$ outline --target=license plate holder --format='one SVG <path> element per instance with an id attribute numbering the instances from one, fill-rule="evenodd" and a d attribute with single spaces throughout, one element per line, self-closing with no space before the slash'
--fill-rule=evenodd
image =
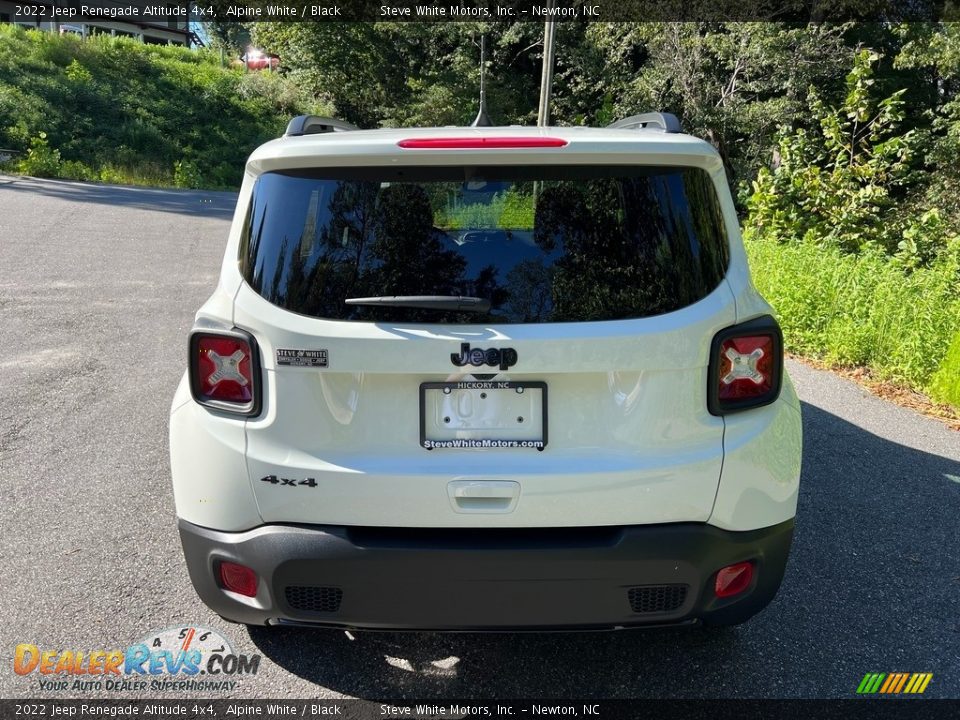
<path id="1" fill-rule="evenodd" d="M 548 441 L 547 386 L 544 381 L 455 381 L 451 382 L 425 382 L 420 384 L 420 446 L 429 450 L 440 448 L 518 448 L 543 450 Z"/>

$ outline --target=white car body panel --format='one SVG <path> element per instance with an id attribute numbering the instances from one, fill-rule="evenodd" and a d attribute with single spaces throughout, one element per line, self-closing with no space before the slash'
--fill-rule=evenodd
<path id="1" fill-rule="evenodd" d="M 495 328 L 444 325 L 388 328 L 382 323 L 334 323 L 295 316 L 268 303 L 246 286 L 237 295 L 235 322 L 239 328 L 271 327 L 261 343 L 266 369 L 265 413 L 247 422 L 248 464 L 264 522 L 310 522 L 421 527 L 602 525 L 708 519 L 722 462 L 723 420 L 708 414 L 702 400 L 711 335 L 734 321 L 729 291 L 723 283 L 709 297 L 676 313 L 638 320 L 575 324 L 512 325 Z M 550 436 L 546 450 L 508 449 L 423 450 L 418 441 L 418 386 L 425 381 L 456 381 L 466 376 L 451 365 L 449 355 L 463 340 L 481 345 L 508 342 L 520 352 L 518 367 L 497 375 L 496 380 L 545 380 L 549 389 Z M 466 479 L 515 481 L 521 484 L 521 499 L 511 514 L 456 513 L 448 504 L 447 483 Z M 331 367 L 321 370 L 271 366 L 276 347 L 329 349 Z M 260 485 L 259 478 L 279 473 L 300 479 L 313 476 L 320 485 L 317 491 Z"/>
<path id="2" fill-rule="evenodd" d="M 171 469 L 174 479 L 174 492 L 178 515 L 206 527 L 214 527 L 231 531 L 247 529 L 262 524 L 247 474 L 245 460 L 246 437 L 243 419 L 212 415 L 207 409 L 191 401 L 178 402 L 191 397 L 185 376 L 178 389 L 175 404 L 170 420 L 170 444 L 178 450 L 171 454 Z"/>
<path id="3" fill-rule="evenodd" d="M 727 416 L 724 438 L 724 464 L 716 500 L 709 523 L 726 530 L 742 530 L 767 527 L 792 519 L 796 513 L 799 486 L 801 447 L 801 418 L 799 409 L 782 397 L 773 404 L 746 412 Z"/>

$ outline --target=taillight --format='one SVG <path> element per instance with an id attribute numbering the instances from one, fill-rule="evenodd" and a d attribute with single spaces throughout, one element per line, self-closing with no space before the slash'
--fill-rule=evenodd
<path id="1" fill-rule="evenodd" d="M 255 597 L 257 593 L 258 579 L 256 573 L 248 567 L 233 562 L 223 561 L 219 563 L 219 584 L 224 589 L 248 597 Z"/>
<path id="2" fill-rule="evenodd" d="M 781 387 L 783 368 L 783 346 L 781 329 L 771 316 L 764 316 L 721 331 L 713 339 L 708 377 L 708 410 L 716 416 L 769 404 L 777 399 Z"/>
<path id="3" fill-rule="evenodd" d="M 213 408 L 243 415 L 256 415 L 260 410 L 260 374 L 258 350 L 253 337 L 238 330 L 213 332 L 200 330 L 191 335 L 189 345 L 189 369 L 191 390 L 194 398 L 198 403 Z"/>
<path id="4" fill-rule="evenodd" d="M 719 598 L 729 597 L 740 594 L 748 589 L 752 583 L 754 572 L 753 562 L 742 562 L 722 568 L 717 572 L 714 585 L 714 594 Z"/>
<path id="5" fill-rule="evenodd" d="M 402 148 L 409 149 L 500 149 L 523 148 L 554 148 L 567 146 L 568 141 L 560 138 L 538 136 L 534 137 L 512 136 L 472 137 L 412 138 L 398 141 L 397 145 Z"/>

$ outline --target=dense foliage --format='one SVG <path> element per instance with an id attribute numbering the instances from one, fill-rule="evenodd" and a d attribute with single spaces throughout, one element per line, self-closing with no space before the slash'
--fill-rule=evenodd
<path id="1" fill-rule="evenodd" d="M 20 169 L 28 174 L 86 180 L 176 185 L 186 187 L 231 187 L 239 185 L 244 159 L 255 146 L 279 134 L 291 115 L 312 106 L 285 77 L 267 73 L 253 73 L 221 68 L 219 54 L 192 51 L 182 48 L 145 45 L 131 39 L 103 37 L 80 39 L 0 24 L 0 147 L 21 152 Z"/>
<path id="2" fill-rule="evenodd" d="M 558 124 L 601 124 L 654 108 L 676 113 L 688 131 L 705 137 L 720 151 L 736 191 L 757 284 L 781 313 L 790 348 L 841 363 L 868 365 L 881 376 L 906 382 L 960 406 L 960 25 L 945 23 L 809 25 L 782 23 L 562 23 L 558 23 L 552 120 Z M 221 69 L 218 55 L 104 39 L 85 42 L 0 27 L 0 146 L 21 151 L 20 170 L 39 174 L 216 186 L 236 185 L 244 156 L 260 141 L 278 133 L 286 117 L 302 109 L 321 109 L 364 127 L 467 124 L 477 112 L 479 40 L 486 36 L 489 112 L 497 124 L 534 122 L 540 81 L 542 25 L 531 23 L 465 23 L 261 23 L 244 28 L 254 43 L 283 57 L 279 76 Z M 226 48 L 241 42 L 234 26 L 208 29 Z M 504 197 L 502 213 L 524 214 L 516 198 Z M 474 209 L 464 206 L 449 224 L 465 223 Z"/>
<path id="3" fill-rule="evenodd" d="M 957 170 L 936 160 L 938 152 L 957 152 L 948 132 L 940 136 L 920 122 L 908 127 L 904 88 L 885 96 L 876 90 L 875 67 L 881 56 L 871 50 L 858 49 L 845 82 L 846 93 L 835 108 L 828 106 L 815 89 L 810 90 L 808 103 L 812 124 L 781 128 L 776 139 L 775 165 L 762 168 L 744 196 L 746 206 L 745 237 L 758 287 L 780 312 L 791 347 L 801 353 L 819 355 L 839 364 L 869 366 L 881 377 L 929 389 L 935 397 L 960 405 L 960 355 L 954 347 L 960 344 L 960 232 L 955 200 L 943 203 L 946 187 L 956 187 Z"/>

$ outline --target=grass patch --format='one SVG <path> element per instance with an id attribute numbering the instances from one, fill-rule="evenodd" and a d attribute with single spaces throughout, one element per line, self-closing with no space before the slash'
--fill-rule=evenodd
<path id="1" fill-rule="evenodd" d="M 960 407 L 957 379 L 960 369 L 960 276 L 954 262 L 945 261 L 907 273 L 891 258 L 875 250 L 856 255 L 807 243 L 784 243 L 749 235 L 745 241 L 755 285 L 778 312 L 789 351 L 841 365 L 868 367 L 877 378 L 897 382 L 929 392 L 935 397 Z"/>
<path id="2" fill-rule="evenodd" d="M 285 77 L 275 73 L 252 73 L 221 67 L 218 53 L 144 44 L 131 39 L 99 36 L 84 40 L 0 23 L 0 146 L 20 152 L 14 171 L 38 176 L 128 184 L 172 185 L 182 187 L 229 188 L 239 186 L 246 157 L 258 145 L 281 134 L 291 115 L 324 110 Z"/>
<path id="3" fill-rule="evenodd" d="M 950 404 L 960 408 L 960 331 L 954 335 L 953 340 L 945 357 L 933 378 L 930 387 L 931 396 L 942 402 Z"/>

